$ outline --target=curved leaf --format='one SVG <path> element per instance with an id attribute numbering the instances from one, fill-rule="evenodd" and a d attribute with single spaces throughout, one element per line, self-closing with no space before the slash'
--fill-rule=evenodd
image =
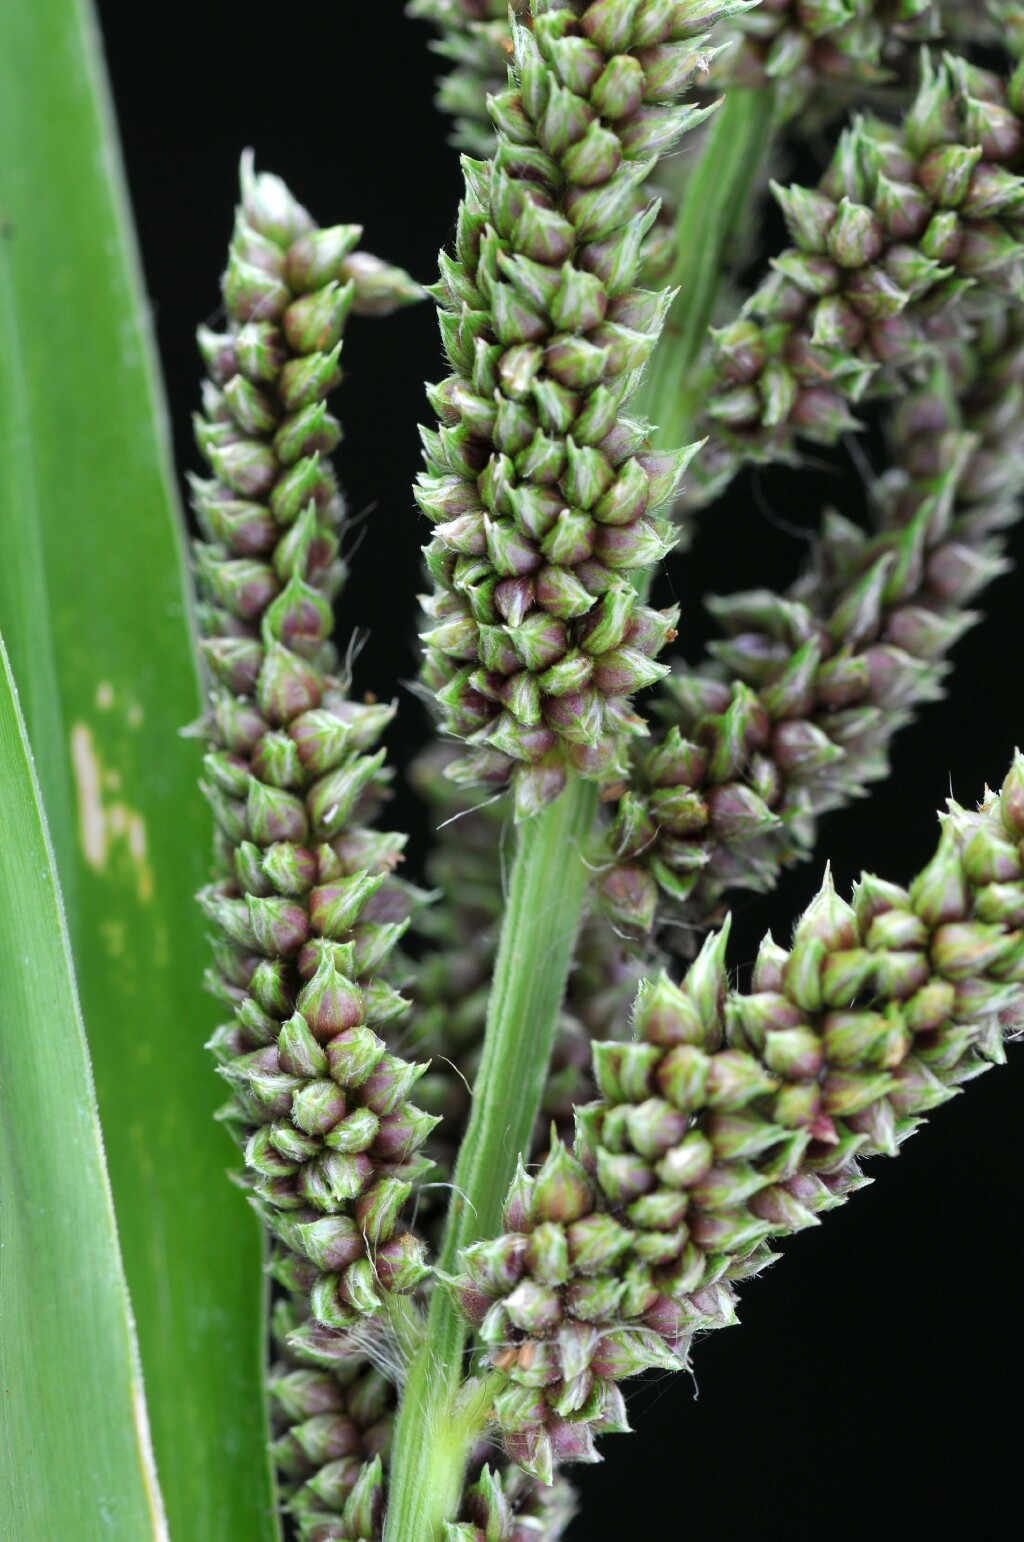
<path id="1" fill-rule="evenodd" d="M 154 1466 L 131 1313 L 121 1260 L 71 956 L 41 798 L 6 652 L 0 638 L 0 781 L 4 804 L 4 839 L 0 844 L 0 1097 L 4 1134 L 0 1147 L 0 1378 L 0 1438 L 4 1467 L 0 1491 L 0 1534 L 9 1537 L 94 1537 L 131 1542 L 168 1536 Z"/>
<path id="2" fill-rule="evenodd" d="M 224 1178 L 232 1149 L 211 1118 L 218 1090 L 204 1046 L 214 1020 L 199 987 L 208 954 L 193 893 L 205 881 L 210 829 L 196 789 L 198 753 L 179 733 L 199 712 L 180 523 L 166 453 L 166 434 L 100 49 L 87 0 L 39 0 L 0 8 L 0 529 L 0 616 L 24 698 L 68 913 L 128 1280 L 137 1318 L 156 1452 L 172 1530 L 179 1536 L 258 1542 L 274 1535 L 262 1382 L 263 1296 L 259 1226 Z"/>

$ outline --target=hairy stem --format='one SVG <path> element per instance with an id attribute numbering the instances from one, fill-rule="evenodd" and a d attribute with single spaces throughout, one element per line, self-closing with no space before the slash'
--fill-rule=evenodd
<path id="1" fill-rule="evenodd" d="M 441 1265 L 450 1269 L 460 1249 L 494 1233 L 519 1155 L 528 1145 L 546 1079 L 555 1026 L 580 920 L 587 873 L 582 850 L 592 827 L 597 801 L 597 787 L 573 778 L 562 797 L 540 816 L 521 827 L 490 998 L 484 1052 L 475 1087 L 471 1117 L 456 1169 L 453 1199 Z"/>
<path id="2" fill-rule="evenodd" d="M 676 256 L 667 283 L 680 289 L 669 312 L 663 337 L 653 356 L 644 393 L 644 409 L 657 425 L 657 443 L 669 447 L 684 442 L 700 406 L 693 370 L 706 339 L 725 266 L 724 257 L 744 212 L 749 216 L 749 195 L 770 135 L 775 99 L 774 88 L 733 91 L 709 125 L 699 164 L 687 183 L 675 233 Z"/>
<path id="3" fill-rule="evenodd" d="M 500 1213 L 520 1152 L 527 1147 L 540 1102 L 570 960 L 580 921 L 587 875 L 582 849 L 593 824 L 598 792 L 594 785 L 572 777 L 563 795 L 520 829 L 490 1000 L 484 1053 L 475 1087 L 472 1113 L 458 1161 L 441 1264 L 442 1273 L 453 1273 L 461 1249 L 499 1230 Z M 441 1286 L 434 1293 L 424 1347 L 410 1368 L 395 1436 L 385 1542 L 433 1541 L 457 1509 L 468 1451 L 486 1423 L 488 1398 L 461 1391 L 466 1326 L 450 1293 Z"/>

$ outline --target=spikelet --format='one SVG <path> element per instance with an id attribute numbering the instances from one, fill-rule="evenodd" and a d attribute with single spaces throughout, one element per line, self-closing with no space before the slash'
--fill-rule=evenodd
<path id="1" fill-rule="evenodd" d="M 728 928 L 712 935 L 678 987 L 665 976 L 640 990 L 634 1013 L 634 1042 L 595 1046 L 595 1073 L 602 1099 L 579 1111 L 576 1155 L 556 1142 L 535 1178 L 520 1170 L 506 1203 L 504 1235 L 466 1249 L 456 1290 L 494 1368 L 506 1378 L 493 1399 L 506 1451 L 527 1470 L 547 1482 L 557 1462 L 595 1459 L 594 1435 L 628 1427 L 618 1381 L 649 1368 L 681 1366 L 693 1333 L 735 1321 L 734 1283 L 767 1265 L 775 1239 L 810 1225 L 864 1183 L 860 1158 L 894 1153 L 927 1111 L 952 1097 L 960 1084 L 1004 1059 L 1003 1039 L 1024 1023 L 1024 756 L 1018 754 L 1002 788 L 972 814 L 951 803 L 934 858 L 906 890 L 865 875 L 849 904 L 837 897 L 829 877 L 798 923 L 789 950 L 764 939 L 750 991 L 729 990 L 723 959 Z"/>

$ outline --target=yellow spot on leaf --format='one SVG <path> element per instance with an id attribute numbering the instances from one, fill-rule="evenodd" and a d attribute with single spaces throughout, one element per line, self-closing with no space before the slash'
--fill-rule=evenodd
<path id="1" fill-rule="evenodd" d="M 101 681 L 97 687 L 96 694 L 96 704 L 99 709 L 103 710 L 107 710 L 113 705 L 114 697 L 114 691 L 111 682 L 107 681 Z"/>
<path id="2" fill-rule="evenodd" d="M 126 954 L 126 929 L 123 922 L 110 919 L 100 924 L 100 933 L 112 959 L 121 959 Z"/>
<path id="3" fill-rule="evenodd" d="M 142 814 L 123 801 L 104 801 L 104 790 L 118 789 L 121 779 L 116 771 L 105 771 L 100 762 L 92 732 L 86 723 L 76 723 L 71 732 L 71 756 L 77 791 L 79 836 L 86 861 L 97 873 L 109 874 L 112 863 L 125 871 L 133 883 L 140 901 L 149 902 L 153 893 L 153 875 L 148 861 L 146 824 Z"/>

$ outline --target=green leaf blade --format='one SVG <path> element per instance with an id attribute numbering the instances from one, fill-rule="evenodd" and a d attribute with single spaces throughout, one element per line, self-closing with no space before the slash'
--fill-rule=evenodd
<path id="1" fill-rule="evenodd" d="M 166 430 L 100 48 L 87 0 L 40 0 L 31 6 L 0 7 L 0 531 L 0 619 L 19 680 L 63 886 L 127 1276 L 136 1315 L 156 1453 L 172 1533 L 179 1538 L 214 1536 L 226 1542 L 267 1542 L 276 1536 L 262 1382 L 265 1304 L 260 1226 L 225 1177 L 233 1149 L 211 1118 L 220 1094 L 205 1045 L 216 1019 L 200 988 L 209 955 L 193 893 L 206 881 L 211 828 L 197 789 L 198 749 L 179 733 L 200 711 L 180 519 L 168 459 Z"/>
<path id="2" fill-rule="evenodd" d="M 0 1260 L 0 1383 L 4 1390 L 0 1423 L 0 1535 L 14 1537 L 167 1538 L 167 1530 L 154 1465 L 132 1320 L 121 1260 L 71 956 L 37 782 L 6 652 L 0 638 L 0 786 L 4 788 L 5 838 L 0 844 L 0 1098 L 5 1135 L 0 1145 L 0 1211 L 4 1244 Z"/>

